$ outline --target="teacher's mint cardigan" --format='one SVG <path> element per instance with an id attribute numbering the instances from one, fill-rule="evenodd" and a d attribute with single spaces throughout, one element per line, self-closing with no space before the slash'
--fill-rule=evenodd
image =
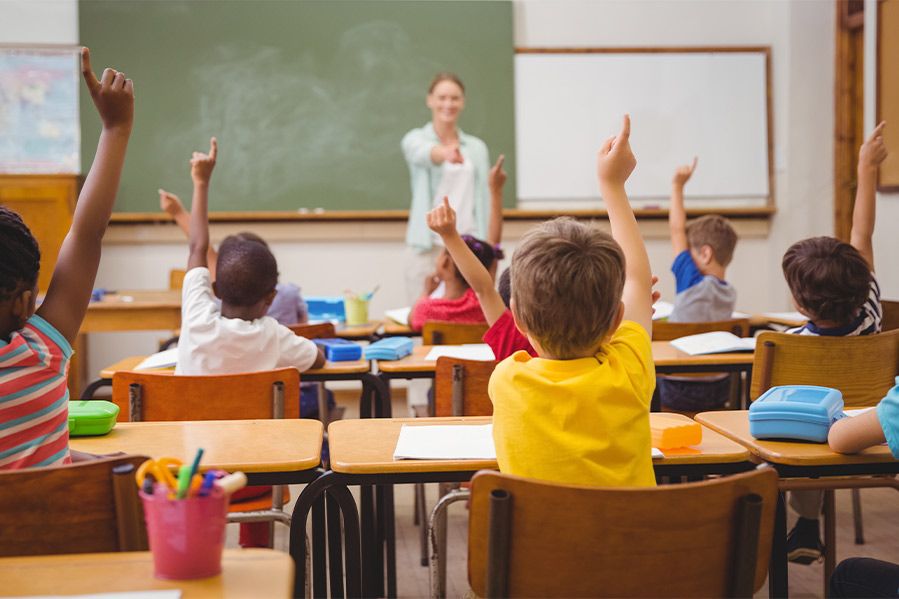
<path id="1" fill-rule="evenodd" d="M 421 252 L 429 251 L 433 245 L 431 233 L 427 225 L 426 216 L 432 207 L 432 203 L 442 176 L 442 165 L 433 164 L 430 157 L 431 148 L 441 143 L 430 121 L 421 128 L 412 129 L 402 139 L 401 146 L 410 171 L 412 198 L 405 244 Z M 474 168 L 474 219 L 478 237 L 485 238 L 488 224 L 489 198 L 487 179 L 489 168 L 489 158 L 487 146 L 480 138 L 466 134 L 457 128 L 460 145 L 460 152 L 466 160 L 471 162 Z"/>

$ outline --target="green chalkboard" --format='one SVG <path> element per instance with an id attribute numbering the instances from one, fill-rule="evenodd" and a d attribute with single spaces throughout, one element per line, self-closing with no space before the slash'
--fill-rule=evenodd
<path id="1" fill-rule="evenodd" d="M 423 103 L 431 76 L 444 69 L 458 73 L 466 86 L 466 107 L 459 123 L 462 129 L 485 140 L 493 157 L 505 152 L 507 170 L 514 174 L 513 54 L 512 9 L 510 1 L 341 1 L 134 1 L 82 0 L 79 4 L 80 40 L 91 48 L 93 65 L 99 74 L 106 65 L 122 70 L 135 81 L 135 124 L 116 207 L 119 212 L 158 212 L 157 188 L 163 187 L 189 199 L 191 189 L 188 160 L 193 150 L 207 150 L 209 136 L 218 136 L 220 151 L 210 198 L 210 211 L 290 211 L 320 207 L 330 210 L 379 210 L 408 208 L 410 201 L 408 170 L 398 145 L 406 130 L 426 124 L 431 115 Z M 96 149 L 100 123 L 82 87 L 81 108 L 83 170 L 88 170 Z M 514 177 L 510 175 L 505 197 L 515 198 Z"/>

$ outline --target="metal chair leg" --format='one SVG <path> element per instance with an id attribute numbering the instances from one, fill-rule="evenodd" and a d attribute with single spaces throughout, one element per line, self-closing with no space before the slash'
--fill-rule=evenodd
<path id="1" fill-rule="evenodd" d="M 435 506 L 430 515 L 427 531 L 430 542 L 429 567 L 430 596 L 432 599 L 445 598 L 446 594 L 446 510 L 450 504 L 470 498 L 470 491 L 466 489 L 458 489 L 450 492 L 442 497 Z M 438 526 L 438 521 L 442 519 L 444 526 Z"/>
<path id="2" fill-rule="evenodd" d="M 427 530 L 427 514 L 426 491 L 424 484 L 418 484 L 415 489 L 417 500 L 420 542 L 420 563 L 423 567 L 428 565 Z"/>
<path id="3" fill-rule="evenodd" d="M 823 509 L 824 519 L 824 544 L 825 548 L 824 559 L 824 595 L 826 596 L 829 591 L 829 582 L 836 565 L 836 542 L 835 499 L 835 491 L 831 489 L 824 490 L 824 505 Z"/>
<path id="4" fill-rule="evenodd" d="M 854 526 L 855 538 L 855 544 L 860 545 L 865 544 L 863 525 L 862 510 L 860 493 L 860 489 L 851 489 L 852 505 Z"/>

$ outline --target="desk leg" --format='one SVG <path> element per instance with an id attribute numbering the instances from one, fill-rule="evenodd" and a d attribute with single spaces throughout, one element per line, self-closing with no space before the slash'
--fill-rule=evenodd
<path id="1" fill-rule="evenodd" d="M 373 416 L 378 417 L 391 417 L 392 412 L 389 386 L 389 382 L 379 376 L 369 373 L 362 376 L 363 392 L 360 408 L 360 417 L 364 418 Z"/>
<path id="2" fill-rule="evenodd" d="M 312 505 L 312 550 L 313 554 L 312 567 L 313 597 L 327 597 L 327 564 L 325 558 L 326 529 L 325 522 L 325 503 L 326 493 L 322 492 Z"/>
<path id="3" fill-rule="evenodd" d="M 393 485 L 388 485 L 384 487 L 385 491 L 385 503 L 384 524 L 386 531 L 387 586 L 387 595 L 388 599 L 395 599 L 397 595 L 396 564 L 395 513 L 394 490 Z"/>
<path id="4" fill-rule="evenodd" d="M 379 595 L 376 590 L 377 568 L 381 567 L 375 556 L 376 554 L 375 547 L 377 543 L 375 524 L 376 517 L 372 485 L 360 485 L 361 548 L 362 556 L 362 582 L 363 592 L 366 597 L 374 597 Z"/>
<path id="5" fill-rule="evenodd" d="M 835 529 L 836 525 L 835 510 L 835 492 L 832 488 L 824 491 L 823 513 L 824 517 L 824 545 L 825 549 L 824 558 L 824 592 L 823 596 L 827 596 L 829 589 L 829 582 L 836 565 L 836 533 Z"/>
<path id="6" fill-rule="evenodd" d="M 385 514 L 387 507 L 385 499 L 385 489 L 388 487 L 384 485 L 377 485 L 374 487 L 375 493 L 375 508 L 376 512 L 375 525 L 376 534 L 375 553 L 376 572 L 375 583 L 378 597 L 384 597 L 385 569 L 385 542 L 386 538 L 385 519 Z"/>
<path id="7" fill-rule="evenodd" d="M 328 569 L 330 584 L 330 597 L 344 597 L 343 576 L 343 559 L 341 537 L 341 517 L 340 508 L 334 496 L 329 491 L 326 495 L 327 534 L 328 542 Z"/>
<path id="8" fill-rule="evenodd" d="M 786 515 L 785 492 L 779 491 L 778 496 L 773 535 L 772 547 L 769 570 L 769 597 L 774 598 L 788 597 L 788 570 L 786 550 Z"/>

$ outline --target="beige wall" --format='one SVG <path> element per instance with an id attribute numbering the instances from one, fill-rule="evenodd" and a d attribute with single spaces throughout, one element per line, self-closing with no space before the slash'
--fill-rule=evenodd
<path id="1" fill-rule="evenodd" d="M 770 45 L 772 49 L 777 214 L 768 226 L 750 222 L 738 225 L 743 235 L 727 277 L 738 287 L 740 310 L 749 311 L 788 309 L 789 303 L 778 262 L 791 241 L 813 234 L 829 234 L 832 230 L 833 35 L 834 9 L 831 1 L 704 0 L 616 1 L 515 0 L 515 42 L 517 46 L 651 46 Z M 309 294 L 339 294 L 344 288 L 367 289 L 380 282 L 382 288 L 372 304 L 375 313 L 404 304 L 402 225 L 284 225 L 248 226 L 271 241 L 284 279 L 295 282 Z M 110 288 L 158 288 L 166 285 L 168 269 L 185 264 L 186 248 L 171 226 L 117 227 L 108 234 L 97 285 Z M 0 0 L 0 41 L 71 42 L 77 25 L 74 0 L 42 3 Z M 90 360 L 93 370 L 125 354 L 150 352 L 159 334 L 96 335 L 91 345 Z M 670 299 L 674 283 L 668 272 L 670 252 L 662 223 L 644 224 L 652 266 L 662 277 L 661 290 Z M 506 246 L 512 248 L 522 226 L 507 226 Z M 235 227 L 215 226 L 212 235 L 219 237 Z"/>

